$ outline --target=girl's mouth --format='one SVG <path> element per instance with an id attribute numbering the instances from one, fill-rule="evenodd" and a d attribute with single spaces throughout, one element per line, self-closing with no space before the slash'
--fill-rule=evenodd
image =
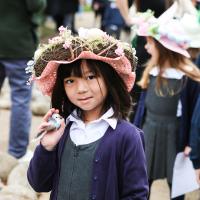
<path id="1" fill-rule="evenodd" d="M 85 97 L 87 98 L 83 98 L 77 99 L 80 101 L 86 101 L 92 98 L 93 97 Z"/>

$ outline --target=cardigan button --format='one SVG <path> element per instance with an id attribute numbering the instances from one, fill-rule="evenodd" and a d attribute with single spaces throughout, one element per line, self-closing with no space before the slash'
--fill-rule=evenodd
<path id="1" fill-rule="evenodd" d="M 99 178 L 96 176 L 93 177 L 94 181 L 95 181 Z"/>
<path id="2" fill-rule="evenodd" d="M 92 198 L 92 200 L 95 200 L 96 199 L 96 195 L 93 195 Z"/>
<path id="3" fill-rule="evenodd" d="M 99 161 L 99 159 L 97 157 L 95 160 L 95 163 L 98 163 Z"/>

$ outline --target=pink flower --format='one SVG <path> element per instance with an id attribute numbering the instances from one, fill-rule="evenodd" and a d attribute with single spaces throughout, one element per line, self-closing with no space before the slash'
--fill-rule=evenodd
<path id="1" fill-rule="evenodd" d="M 116 54 L 120 56 L 124 56 L 124 51 L 122 47 L 118 45 L 118 47 L 115 51 Z"/>
<path id="2" fill-rule="evenodd" d="M 108 34 L 104 33 L 103 36 L 104 39 L 106 40 L 110 40 L 110 36 Z"/>
<path id="3" fill-rule="evenodd" d="M 63 45 L 64 48 L 67 49 L 71 46 L 71 42 L 67 41 L 69 42 L 65 42 Z"/>
<path id="4" fill-rule="evenodd" d="M 48 43 L 51 44 L 53 44 L 53 40 L 52 39 L 48 39 Z"/>
<path id="5" fill-rule="evenodd" d="M 139 28 L 138 32 L 143 35 L 147 35 L 149 25 L 147 24 L 149 23 L 145 23 L 143 24 L 139 27 Z"/>
<path id="6" fill-rule="evenodd" d="M 64 26 L 60 26 L 58 30 L 59 30 L 60 34 L 64 32 L 66 29 Z"/>

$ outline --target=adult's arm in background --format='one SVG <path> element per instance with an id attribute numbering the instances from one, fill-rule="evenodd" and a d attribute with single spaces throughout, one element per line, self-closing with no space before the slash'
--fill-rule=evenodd
<path id="1" fill-rule="evenodd" d="M 121 14 L 127 25 L 132 25 L 133 23 L 133 21 L 129 15 L 129 13 L 128 0 L 116 0 L 116 3 L 119 10 Z"/>

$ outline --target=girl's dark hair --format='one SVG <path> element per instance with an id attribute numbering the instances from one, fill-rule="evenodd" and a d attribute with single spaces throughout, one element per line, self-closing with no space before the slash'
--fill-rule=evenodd
<path id="1" fill-rule="evenodd" d="M 114 112 L 113 117 L 120 119 L 125 119 L 128 117 L 131 106 L 131 97 L 123 80 L 113 68 L 108 64 L 100 61 L 94 60 L 86 60 L 88 67 L 97 77 L 102 76 L 105 82 L 108 92 L 103 109 L 101 115 L 111 107 L 113 108 Z M 79 112 L 79 117 L 81 117 L 81 110 L 69 101 L 64 89 L 64 80 L 66 77 L 73 76 L 82 77 L 83 75 L 81 66 L 82 60 L 78 60 L 70 64 L 61 64 L 58 69 L 57 74 L 56 82 L 52 94 L 51 103 L 53 108 L 59 109 L 60 115 L 66 118 L 76 108 Z"/>

